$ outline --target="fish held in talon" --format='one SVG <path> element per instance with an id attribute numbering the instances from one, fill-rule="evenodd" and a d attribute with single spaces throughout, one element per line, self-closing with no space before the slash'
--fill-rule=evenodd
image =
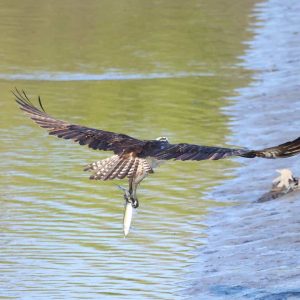
<path id="1" fill-rule="evenodd" d="M 126 201 L 125 206 L 123 221 L 123 227 L 124 237 L 126 237 L 129 233 L 131 225 L 133 214 L 133 206 L 131 202 L 130 201 Z"/>
<path id="2" fill-rule="evenodd" d="M 131 196 L 128 190 L 125 188 L 119 185 L 117 185 L 118 189 L 122 191 L 123 191 L 124 195 L 123 196 L 125 200 L 124 214 L 123 217 L 123 229 L 124 237 L 126 237 L 129 233 L 131 225 L 133 213 L 133 208 L 135 208 L 132 202 Z"/>
<path id="3" fill-rule="evenodd" d="M 270 159 L 290 157 L 300 153 L 300 137 L 294 140 L 275 146 L 258 150 L 254 150 L 243 148 L 227 148 L 215 146 L 209 146 L 185 143 L 171 144 L 166 137 L 160 137 L 156 139 L 146 140 L 142 140 L 123 134 L 74 124 L 54 118 L 45 111 L 40 97 L 38 97 L 39 106 L 34 105 L 25 92 L 15 89 L 13 92 L 16 101 L 22 111 L 41 127 L 46 129 L 49 133 L 63 139 L 69 139 L 95 150 L 112 151 L 115 155 L 95 162 L 88 165 L 84 170 L 92 173 L 90 179 L 103 181 L 128 178 L 129 188 L 128 188 L 130 203 L 128 210 L 138 206 L 138 202 L 136 193 L 139 185 L 148 175 L 154 173 L 154 169 L 159 166 L 161 162 L 169 160 L 191 161 L 212 160 L 217 160 L 237 156 L 247 158 L 266 158 Z"/>

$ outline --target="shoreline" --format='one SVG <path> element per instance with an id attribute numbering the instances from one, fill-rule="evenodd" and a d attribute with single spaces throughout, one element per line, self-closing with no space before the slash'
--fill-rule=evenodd
<path id="1" fill-rule="evenodd" d="M 195 279 L 190 282 L 190 287 L 185 290 L 185 294 L 198 299 L 233 299 L 288 299 L 287 297 L 300 297 L 300 261 L 299 252 L 300 230 L 299 220 L 300 210 L 299 193 L 292 193 L 265 203 L 253 203 L 264 193 L 268 192 L 276 175 L 276 169 L 290 168 L 296 176 L 300 175 L 298 166 L 299 156 L 286 159 L 270 160 L 251 160 L 236 159 L 242 164 L 234 173 L 235 177 L 213 191 L 211 196 L 222 201 L 232 201 L 238 205 L 215 209 L 206 221 L 207 229 L 203 247 L 198 250 L 197 262 L 192 268 L 192 275 Z M 300 3 L 295 0 L 289 0 L 284 3 L 278 0 L 271 0 L 257 4 L 254 13 L 258 19 L 259 27 L 252 25 L 255 37 L 249 44 L 249 49 L 244 57 L 244 67 L 254 71 L 253 82 L 250 86 L 238 90 L 239 95 L 232 106 L 225 109 L 230 116 L 233 134 L 230 140 L 231 144 L 241 145 L 254 149 L 275 145 L 300 137 L 300 81 L 299 77 L 300 61 L 299 57 L 300 49 L 300 25 L 299 21 Z"/>

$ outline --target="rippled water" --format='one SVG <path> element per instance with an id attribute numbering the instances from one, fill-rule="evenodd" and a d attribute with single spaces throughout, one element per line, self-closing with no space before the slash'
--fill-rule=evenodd
<path id="1" fill-rule="evenodd" d="M 210 193 L 211 189 L 232 177 L 232 171 L 238 164 L 232 161 L 192 163 L 169 162 L 144 181 L 139 191 L 140 207 L 135 215 L 129 238 L 124 239 L 122 233 L 123 198 L 113 182 L 90 182 L 82 170 L 85 165 L 95 160 L 107 157 L 109 153 L 98 152 L 52 137 L 36 126 L 17 109 L 10 91 L 16 86 L 27 91 L 32 98 L 41 95 L 46 111 L 59 118 L 81 124 L 129 134 L 136 137 L 152 139 L 158 136 L 168 136 L 172 142 L 187 142 L 221 146 L 228 145 L 231 134 L 231 118 L 222 110 L 233 102 L 229 99 L 236 95 L 238 88 L 245 86 L 251 81 L 250 72 L 240 64 L 246 47 L 245 42 L 253 37 L 248 27 L 256 20 L 251 14 L 255 1 L 125 1 L 121 2 L 101 1 L 66 1 L 37 2 L 32 0 L 14 1 L 0 2 L 0 35 L 1 141 L 0 181 L 1 221 L 1 253 L 0 296 L 5 298 L 68 299 L 178 299 L 184 297 L 180 292 L 186 287 L 191 265 L 195 262 L 195 250 L 202 245 L 205 227 L 203 221 L 212 207 L 228 205 L 216 200 Z"/>
<path id="2" fill-rule="evenodd" d="M 216 300 L 220 299 L 285 300 L 300 299 L 300 259 L 299 252 L 300 230 L 299 216 L 300 210 L 299 193 L 292 193 L 276 200 L 264 203 L 253 203 L 264 193 L 269 190 L 273 179 L 277 176 L 276 169 L 289 168 L 294 172 L 295 176 L 299 177 L 299 155 L 285 159 L 271 160 L 256 159 L 252 160 L 236 160 L 244 164 L 233 170 L 236 176 L 213 189 L 212 195 L 218 199 L 235 201 L 236 205 L 220 209 L 213 209 L 215 213 L 205 220 L 207 227 L 203 247 L 199 248 L 196 264 L 191 267 L 192 272 L 190 284 L 184 294 L 188 294 L 193 299 Z M 261 26 L 251 29 L 256 33 L 243 58 L 245 67 L 254 70 L 253 81 L 250 85 L 238 90 L 239 95 L 234 98 L 233 105 L 226 108 L 226 112 L 232 117 L 231 125 L 233 132 L 230 141 L 253 148 L 270 146 L 299 137 L 300 87 L 299 71 L 300 65 L 299 55 L 300 47 L 298 36 L 300 31 L 299 24 L 300 3 L 296 0 L 281 1 L 277 0 L 270 0 L 256 6 L 254 12 Z"/>

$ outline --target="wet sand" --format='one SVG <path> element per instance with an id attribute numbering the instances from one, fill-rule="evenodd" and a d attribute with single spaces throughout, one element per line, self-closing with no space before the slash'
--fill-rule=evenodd
<path id="1" fill-rule="evenodd" d="M 203 240 L 204 246 L 199 249 L 197 262 L 193 267 L 193 275 L 190 286 L 185 292 L 189 299 L 268 299 L 272 300 L 291 299 L 300 299 L 300 192 L 288 194 L 283 197 L 262 203 L 254 203 L 260 196 L 270 190 L 273 179 L 277 176 L 275 169 L 290 168 L 296 176 L 300 176 L 299 157 L 277 160 L 265 160 L 261 159 L 249 160 L 237 159 L 242 165 L 238 170 L 232 171 L 236 177 L 213 191 L 212 195 L 215 199 L 235 204 L 228 207 L 215 210 L 206 221 L 207 229 L 207 238 Z M 300 2 L 296 0 L 271 0 L 257 5 L 254 15 L 260 20 L 259 26 L 253 29 L 256 35 L 250 43 L 250 48 L 243 59 L 245 68 L 254 70 L 254 84 L 239 90 L 233 106 L 225 110 L 232 118 L 232 127 L 233 135 L 229 143 L 256 149 L 288 141 L 300 136 L 300 18 Z"/>

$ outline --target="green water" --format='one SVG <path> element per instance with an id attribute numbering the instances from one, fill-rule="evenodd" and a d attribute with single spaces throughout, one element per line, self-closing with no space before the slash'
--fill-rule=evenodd
<path id="1" fill-rule="evenodd" d="M 181 299 L 180 290 L 186 286 L 190 266 L 195 258 L 194 250 L 201 246 L 199 238 L 203 236 L 204 222 L 209 209 L 223 203 L 209 196 L 210 190 L 228 179 L 237 164 L 231 161 L 191 163 L 169 162 L 144 181 L 139 191 L 140 207 L 135 215 L 129 238 L 122 239 L 123 195 L 112 182 L 89 181 L 82 169 L 88 163 L 107 157 L 110 153 L 99 152 L 48 136 L 44 130 L 36 126 L 19 111 L 10 92 L 15 87 L 26 90 L 32 98 L 41 95 L 46 110 L 53 116 L 76 123 L 128 134 L 138 138 L 149 139 L 167 135 L 171 142 L 186 142 L 211 145 L 227 146 L 230 135 L 229 118 L 221 109 L 228 106 L 237 89 L 250 83 L 250 74 L 239 66 L 250 36 L 248 28 L 255 20 L 250 16 L 255 1 L 224 0 L 208 1 L 70 1 L 0 0 L 0 99 L 1 157 L 0 191 L 1 213 L 0 294 L 3 298 L 52 299 Z"/>

